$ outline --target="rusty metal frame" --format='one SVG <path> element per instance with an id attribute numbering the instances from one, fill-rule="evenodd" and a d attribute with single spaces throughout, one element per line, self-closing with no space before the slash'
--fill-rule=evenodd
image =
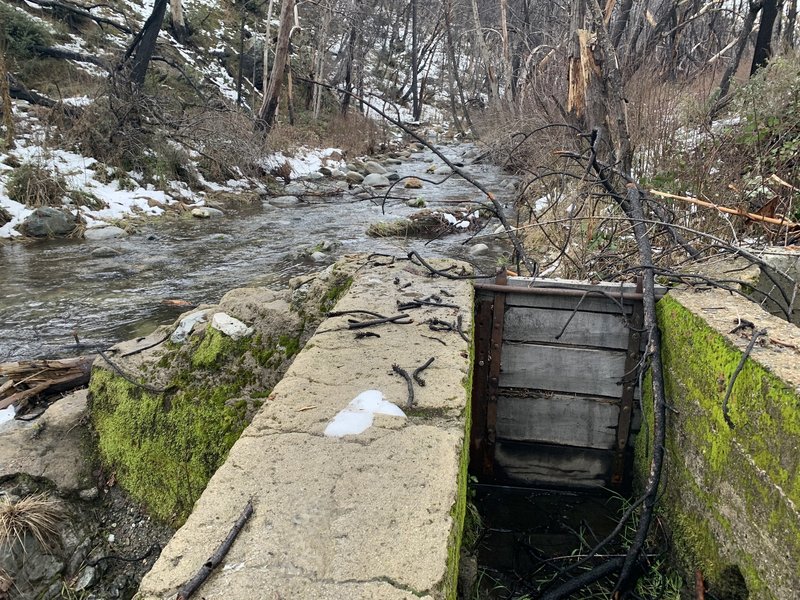
<path id="1" fill-rule="evenodd" d="M 480 477 L 487 477 L 491 469 L 491 463 L 487 465 L 486 444 L 486 426 L 488 395 L 487 390 L 489 375 L 490 347 L 492 320 L 493 300 L 487 299 L 479 299 L 476 305 L 475 327 L 475 347 L 471 401 L 470 458 L 469 466 L 471 474 Z"/>
<path id="2" fill-rule="evenodd" d="M 623 387 L 621 399 L 611 477 L 610 482 L 612 486 L 619 488 L 625 483 L 624 479 L 626 456 L 633 414 L 635 392 L 638 381 L 642 331 L 644 318 L 643 313 L 643 303 L 640 301 L 634 304 L 629 323 L 629 336 L 624 375 L 622 382 Z M 637 294 L 641 295 L 642 280 L 640 276 L 637 280 Z"/>

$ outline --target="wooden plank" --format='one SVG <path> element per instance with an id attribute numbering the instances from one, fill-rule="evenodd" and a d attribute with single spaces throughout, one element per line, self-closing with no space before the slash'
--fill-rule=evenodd
<path id="1" fill-rule="evenodd" d="M 516 306 L 521 307 L 568 310 L 572 311 L 580 304 L 580 311 L 599 313 L 621 314 L 622 310 L 619 304 L 606 297 L 593 295 L 587 296 L 581 301 L 581 297 L 575 297 L 544 295 L 530 295 L 516 294 L 512 293 L 507 294 L 506 303 L 508 307 Z M 626 302 L 622 304 L 625 314 L 630 314 L 634 311 L 632 302 Z"/>
<path id="2" fill-rule="evenodd" d="M 606 292 L 610 294 L 631 293 L 637 293 L 637 283 L 605 282 L 601 282 L 593 283 L 581 280 L 574 280 L 555 278 L 535 278 L 515 276 L 508 278 L 507 285 L 511 286 L 526 287 L 539 287 L 588 290 L 596 290 Z M 656 298 L 659 299 L 667 293 L 668 288 L 657 285 L 655 287 Z"/>
<path id="3" fill-rule="evenodd" d="M 499 440 L 495 449 L 496 471 L 498 480 L 516 484 L 554 486 L 569 488 L 596 488 L 606 486 L 614 454 L 604 450 L 575 448 L 522 443 Z"/>
<path id="4" fill-rule="evenodd" d="M 619 314 L 579 312 L 564 310 L 543 309 L 537 310 L 511 306 L 506 312 L 505 318 L 504 341 L 541 342 L 556 344 L 566 344 L 618 349 L 627 349 L 629 342 L 629 330 L 623 317 Z M 555 338 L 564 330 L 560 338 Z"/>
<path id="5" fill-rule="evenodd" d="M 505 440 L 539 442 L 610 450 L 614 448 L 619 414 L 619 404 L 609 399 L 601 399 L 581 396 L 535 393 L 528 397 L 506 396 L 501 394 L 498 400 L 497 429 L 497 437 Z"/>
<path id="6" fill-rule="evenodd" d="M 608 396 L 616 399 L 620 397 L 623 388 L 618 384 L 625 372 L 626 353 L 621 351 L 578 348 L 510 342 L 503 344 L 502 357 L 502 373 L 500 377 L 500 387 L 529 388 L 557 392 L 576 393 L 590 395 Z"/>

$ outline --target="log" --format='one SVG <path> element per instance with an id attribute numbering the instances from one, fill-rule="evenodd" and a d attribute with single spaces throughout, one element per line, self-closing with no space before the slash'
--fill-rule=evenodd
<path id="1" fill-rule="evenodd" d="M 0 388 L 0 409 L 4 409 L 13 404 L 19 410 L 25 407 L 33 400 L 43 395 L 49 395 L 74 389 L 86 385 L 89 381 L 92 365 L 96 356 L 92 355 L 68 359 L 19 361 L 0 364 L 0 376 L 9 378 Z"/>

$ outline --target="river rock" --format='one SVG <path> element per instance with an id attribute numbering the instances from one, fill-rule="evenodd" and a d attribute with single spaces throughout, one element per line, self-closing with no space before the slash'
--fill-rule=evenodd
<path id="1" fill-rule="evenodd" d="M 373 174 L 386 174 L 387 170 L 380 164 L 374 161 L 367 161 L 364 166 L 368 173 Z"/>
<path id="2" fill-rule="evenodd" d="M 355 171 L 348 171 L 346 174 L 346 180 L 351 183 L 358 184 L 363 182 L 364 178 L 361 174 Z"/>
<path id="3" fill-rule="evenodd" d="M 474 245 L 469 249 L 468 254 L 471 256 L 481 256 L 487 254 L 489 251 L 489 247 L 485 244 L 479 243 Z"/>
<path id="4" fill-rule="evenodd" d="M 123 237 L 127 236 L 128 234 L 124 229 L 114 226 L 105 226 L 101 227 L 87 229 L 84 233 L 84 238 L 88 240 L 105 240 Z"/>
<path id="5" fill-rule="evenodd" d="M 204 219 L 216 218 L 224 216 L 224 212 L 218 209 L 210 207 L 200 207 L 192 209 L 191 213 L 193 217 Z"/>
<path id="6" fill-rule="evenodd" d="M 407 189 L 419 189 L 423 187 L 422 181 L 416 178 L 412 178 L 406 180 L 404 187 Z"/>
<path id="7" fill-rule="evenodd" d="M 102 246 L 92 249 L 91 256 L 97 258 L 109 258 L 118 256 L 122 253 L 117 249 L 106 246 Z"/>
<path id="8" fill-rule="evenodd" d="M 402 161 L 396 158 L 388 158 L 383 162 L 388 165 L 401 165 Z"/>
<path id="9" fill-rule="evenodd" d="M 352 160 L 348 162 L 347 166 L 345 167 L 347 170 L 351 170 L 356 171 L 360 173 L 367 173 L 367 171 L 364 163 L 357 159 Z"/>
<path id="10" fill-rule="evenodd" d="M 317 251 L 311 254 L 312 261 L 313 260 L 316 262 L 323 262 L 328 259 L 328 257 L 325 253 L 320 251 Z"/>
<path id="11" fill-rule="evenodd" d="M 325 176 L 328 177 L 332 176 L 332 169 L 326 166 L 323 166 L 319 168 L 319 173 L 320 173 Z"/>
<path id="12" fill-rule="evenodd" d="M 20 231 L 25 235 L 31 237 L 43 238 L 50 237 L 65 237 L 71 234 L 80 223 L 80 219 L 69 212 L 65 210 L 61 210 L 49 207 L 41 207 L 36 209 L 29 215 L 25 219 L 20 227 Z"/>
<path id="13" fill-rule="evenodd" d="M 294 206 L 300 203 L 300 199 L 296 196 L 290 195 L 281 196 L 271 199 L 269 203 L 273 206 L 281 208 Z"/>
<path id="14" fill-rule="evenodd" d="M 363 182 L 362 182 L 364 186 L 379 187 L 388 187 L 390 183 L 389 179 L 384 175 L 375 173 L 371 173 L 364 178 Z"/>
<path id="15" fill-rule="evenodd" d="M 451 168 L 447 166 L 443 166 L 436 168 L 433 172 L 434 174 L 439 175 L 449 175 L 453 172 Z"/>
<path id="16" fill-rule="evenodd" d="M 306 186 L 302 184 L 298 183 L 291 183 L 284 188 L 285 195 L 294 196 L 301 196 L 307 192 Z"/>
<path id="17" fill-rule="evenodd" d="M 391 172 L 386 175 L 387 179 L 391 181 L 396 181 L 400 178 L 399 174 L 395 172 Z"/>
<path id="18" fill-rule="evenodd" d="M 219 312 L 212 315 L 210 326 L 233 339 L 237 340 L 248 337 L 254 333 L 254 328 L 248 326 L 241 321 L 223 312 Z"/>
<path id="19" fill-rule="evenodd" d="M 173 332 L 170 337 L 170 341 L 175 344 L 184 344 L 197 324 L 206 322 L 208 310 L 201 310 L 187 315 L 182 318 Z"/>

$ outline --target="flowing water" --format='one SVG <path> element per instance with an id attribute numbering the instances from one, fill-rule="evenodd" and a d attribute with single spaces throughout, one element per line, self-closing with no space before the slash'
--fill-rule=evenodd
<path id="1" fill-rule="evenodd" d="M 260 207 L 225 210 L 225 216 L 217 219 L 167 218 L 148 221 L 128 238 L 103 241 L 61 240 L 33 243 L 10 243 L 0 247 L 0 361 L 79 354 L 94 346 L 103 348 L 124 339 L 148 333 L 158 325 L 172 321 L 183 309 L 165 305 L 163 300 L 177 298 L 193 304 L 217 302 L 226 291 L 240 286 L 263 285 L 280 290 L 292 276 L 318 271 L 344 253 L 381 252 L 402 256 L 414 248 L 426 257 L 447 256 L 467 259 L 469 232 L 430 241 L 422 239 L 371 238 L 364 234 L 369 224 L 416 212 L 399 200 L 391 200 L 385 205 L 386 216 L 376 203 L 344 195 L 314 199 L 289 208 Z M 402 190 L 397 185 L 392 196 L 423 197 L 430 208 L 444 208 L 456 201 L 468 202 L 481 199 L 481 194 L 461 178 L 453 177 L 437 187 L 427 183 L 419 190 Z M 509 176 L 493 165 L 476 164 L 464 168 L 504 202 L 510 202 L 513 193 L 507 189 Z M 435 155 L 427 151 L 416 153 L 395 170 L 400 174 L 440 180 L 444 177 L 424 175 Z M 509 248 L 493 238 L 480 239 L 490 247 L 489 254 L 473 261 L 482 272 L 492 273 L 498 256 Z M 299 252 L 326 240 L 339 244 L 327 262 L 313 262 Z M 105 259 L 90 255 L 93 249 L 108 245 L 120 251 L 120 256 Z M 467 145 L 445 147 L 445 154 L 457 161 Z M 76 348 L 75 334 L 83 346 Z"/>

